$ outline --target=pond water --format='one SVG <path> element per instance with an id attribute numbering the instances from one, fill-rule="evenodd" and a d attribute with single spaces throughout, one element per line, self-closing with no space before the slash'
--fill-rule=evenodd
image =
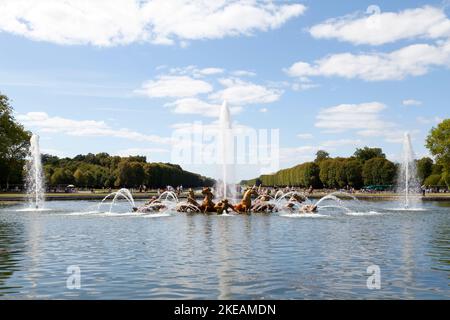
<path id="1" fill-rule="evenodd" d="M 396 210 L 394 202 L 363 202 L 358 204 L 360 209 L 348 212 L 331 208 L 320 211 L 318 215 L 258 214 L 241 216 L 191 215 L 174 213 L 141 215 L 128 213 L 125 204 L 110 214 L 97 211 L 98 202 L 80 201 L 56 201 L 46 203 L 48 211 L 32 212 L 20 210 L 20 206 L 0 206 L 0 299 L 333 299 L 450 299 L 450 208 L 448 203 L 423 203 L 423 210 Z M 367 289 L 367 267 L 378 265 L 381 272 L 381 290 Z M 68 269 L 72 265 L 81 271 L 80 290 L 67 289 Z"/>

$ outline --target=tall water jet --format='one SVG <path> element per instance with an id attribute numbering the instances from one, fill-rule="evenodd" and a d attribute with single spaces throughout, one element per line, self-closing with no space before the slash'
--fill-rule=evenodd
<path id="1" fill-rule="evenodd" d="M 222 105 L 220 110 L 219 125 L 219 164 L 221 167 L 221 179 L 220 183 L 217 187 L 219 195 L 223 198 L 232 197 L 235 195 L 231 193 L 233 193 L 234 189 L 231 184 L 234 178 L 234 137 L 232 131 L 232 126 L 230 112 L 226 101 L 224 101 Z M 231 192 L 228 191 L 229 187 Z"/>
<path id="2" fill-rule="evenodd" d="M 28 200 L 31 208 L 40 209 L 44 208 L 44 203 L 45 199 L 44 195 L 45 189 L 41 157 L 39 142 L 39 136 L 34 134 L 33 134 L 30 140 L 29 157 L 26 166 L 26 187 Z"/>
<path id="3" fill-rule="evenodd" d="M 404 208 L 409 208 L 418 206 L 419 199 L 418 195 L 420 192 L 420 188 L 421 188 L 418 176 L 414 152 L 412 147 L 411 140 L 409 133 L 405 133 L 404 136 L 402 161 L 400 165 L 397 184 L 397 192 L 403 194 L 403 204 Z"/>

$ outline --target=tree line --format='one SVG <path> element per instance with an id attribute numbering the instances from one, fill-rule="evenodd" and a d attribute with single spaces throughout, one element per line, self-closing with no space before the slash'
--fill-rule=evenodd
<path id="1" fill-rule="evenodd" d="M 79 155 L 73 158 L 60 158 L 49 155 L 42 155 L 47 185 L 52 186 L 68 184 L 93 188 L 112 187 L 134 187 L 142 185 L 152 188 L 181 185 L 186 186 L 212 186 L 215 180 L 184 170 L 178 165 L 166 163 L 147 163 L 146 158 L 141 156 L 125 157 L 112 156 L 106 153 Z M 331 158 L 327 152 L 322 150 L 318 152 L 315 161 L 300 164 L 292 168 L 282 170 L 272 175 L 263 175 L 257 178 L 240 182 L 247 185 L 286 186 L 340 188 L 347 187 L 359 188 L 369 185 L 391 185 L 395 183 L 398 165 L 388 160 L 381 148 L 358 148 L 350 158 Z M 13 118 L 13 109 L 7 96 L 0 93 L 0 188 L 12 184 L 23 184 L 25 160 L 27 155 L 31 133 Z M 431 130 L 426 140 L 426 145 L 434 159 L 426 157 L 417 161 L 418 174 L 422 183 L 427 186 L 450 186 L 450 119 L 445 119 Z"/>
<path id="2" fill-rule="evenodd" d="M 145 156 L 134 156 L 126 157 L 112 156 L 106 153 L 102 153 L 94 154 L 90 153 L 86 155 L 79 155 L 73 158 L 65 158 L 61 159 L 57 157 L 49 155 L 43 155 L 42 157 L 45 176 L 48 185 L 52 186 L 73 184 L 80 187 L 102 188 L 117 187 L 138 187 L 144 185 L 149 188 L 158 188 L 165 187 L 169 185 L 174 186 L 182 185 L 186 187 L 209 186 L 214 185 L 215 180 L 184 170 L 178 165 L 167 163 L 148 163 Z"/>
<path id="3" fill-rule="evenodd" d="M 150 188 L 156 188 L 182 185 L 186 187 L 209 186 L 214 185 L 214 180 L 182 169 L 179 165 L 167 163 L 147 163 L 146 157 L 138 156 L 125 157 L 113 156 L 106 153 L 79 155 L 73 158 L 60 158 L 50 155 L 42 154 L 42 159 L 47 187 L 73 184 L 79 187 L 99 188 L 120 187 L 136 187 L 144 185 Z M 13 116 L 13 109 L 7 96 L 0 94 L 0 189 L 4 188 L 9 189 L 9 185 L 22 185 L 24 181 L 24 169 L 30 143 L 31 133 L 25 129 Z"/>
<path id="4" fill-rule="evenodd" d="M 382 186 L 391 186 L 395 184 L 397 178 L 398 164 L 394 163 L 387 159 L 381 148 L 373 148 L 365 147 L 356 149 L 355 153 L 351 157 L 345 158 L 339 157 L 331 158 L 327 152 L 322 150 L 318 151 L 314 161 L 297 165 L 291 168 L 281 170 L 273 174 L 267 175 L 262 175 L 258 178 L 242 181 L 241 184 L 248 185 L 277 186 L 290 186 L 307 188 L 311 186 L 314 188 L 343 188 L 347 187 L 359 189 L 365 186 L 373 185 Z M 433 186 L 442 186 L 449 185 L 449 181 L 445 181 L 444 167 L 438 163 L 434 163 L 428 156 L 416 161 L 419 178 L 422 184 Z"/>

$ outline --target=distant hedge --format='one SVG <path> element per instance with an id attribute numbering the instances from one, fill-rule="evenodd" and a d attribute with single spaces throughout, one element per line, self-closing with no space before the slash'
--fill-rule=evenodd
<path id="1" fill-rule="evenodd" d="M 358 189 L 366 185 L 390 185 L 395 184 L 397 173 L 397 165 L 385 158 L 385 155 L 380 148 L 370 148 L 366 147 L 362 149 L 357 149 L 352 157 L 346 158 L 330 158 L 327 152 L 323 151 L 318 151 L 315 162 L 309 162 L 298 165 L 291 168 L 281 170 L 271 175 L 262 175 L 258 178 L 241 181 L 242 185 L 283 186 L 290 186 L 307 188 L 311 186 L 315 188 L 342 188 L 348 186 Z M 429 184 L 432 180 L 435 184 L 444 182 L 441 168 L 437 165 L 429 158 L 423 158 L 417 161 L 418 173 L 422 183 Z"/>
<path id="2" fill-rule="evenodd" d="M 137 187 L 143 185 L 153 188 L 165 187 L 169 185 L 174 186 L 182 185 L 186 187 L 213 186 L 215 182 L 214 180 L 188 171 L 183 170 L 180 166 L 168 163 L 147 163 L 146 158 L 141 156 L 127 157 L 111 156 L 106 153 L 79 155 L 73 158 L 67 158 L 59 159 L 58 157 L 47 155 L 43 155 L 43 162 L 47 185 L 52 186 L 67 184 L 73 184 L 80 187 L 90 187 L 94 188 L 111 187 Z"/>

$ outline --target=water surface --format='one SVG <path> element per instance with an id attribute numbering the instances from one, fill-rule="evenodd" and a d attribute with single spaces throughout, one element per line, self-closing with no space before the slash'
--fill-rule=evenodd
<path id="1" fill-rule="evenodd" d="M 397 211 L 393 202 L 363 202 L 348 214 L 339 210 L 325 209 L 317 216 L 284 215 L 218 216 L 171 214 L 141 216 L 127 213 L 126 205 L 117 209 L 116 214 L 101 213 L 96 210 L 98 202 L 80 201 L 55 201 L 46 204 L 50 211 L 35 212 L 17 211 L 21 206 L 0 207 L 0 299 L 264 299 L 370 299 L 374 298 L 397 299 L 450 299 L 450 207 L 444 203 L 425 203 L 422 211 Z M 79 266 L 81 270 L 81 290 L 69 290 L 66 286 L 68 266 Z M 377 264 L 381 270 L 381 290 L 369 290 L 366 284 L 368 276 L 367 267 Z"/>

